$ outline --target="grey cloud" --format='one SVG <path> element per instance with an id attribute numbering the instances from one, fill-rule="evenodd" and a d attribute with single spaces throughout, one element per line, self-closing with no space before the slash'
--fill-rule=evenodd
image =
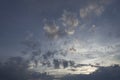
<path id="1" fill-rule="evenodd" d="M 6 62 L 5 63 L 1 63 L 0 66 L 0 80 L 54 80 L 55 78 L 55 76 L 50 76 L 50 75 L 46 73 L 42 73 L 31 71 L 30 71 L 26 68 L 28 68 L 28 62 L 24 61 L 21 57 L 14 57 L 12 58 Z M 107 67 L 99 67 L 98 70 L 97 70 L 94 72 L 88 75 L 80 74 L 74 75 L 70 74 L 72 75 L 69 74 L 62 77 L 60 77 L 57 79 L 64 80 L 83 80 L 81 79 L 90 80 L 94 80 L 92 79 L 99 80 L 119 80 L 120 76 L 120 66 L 116 64 L 115 65 Z M 82 64 L 79 66 L 86 66 L 88 65 Z M 70 69 L 71 71 L 75 71 L 75 69 Z"/>
<path id="2" fill-rule="evenodd" d="M 106 5 L 110 4 L 113 0 L 99 0 L 101 1 L 94 0 L 90 0 L 92 1 L 88 2 L 88 4 L 81 8 L 80 11 L 80 16 L 82 19 L 86 19 L 93 18 L 96 16 L 98 16 L 102 15 L 102 14 L 104 11 L 106 7 Z"/>
<path id="3" fill-rule="evenodd" d="M 60 69 L 62 66 L 62 68 L 73 67 L 75 64 L 75 62 L 73 61 L 61 59 L 54 59 L 53 62 L 55 70 L 56 69 Z"/>
<path id="4" fill-rule="evenodd" d="M 80 9 L 80 17 L 84 19 L 85 18 L 89 18 L 96 15 L 96 16 L 100 16 L 103 12 L 104 10 L 104 6 L 96 4 L 89 4 L 89 5 L 85 7 Z"/>
<path id="5" fill-rule="evenodd" d="M 78 19 L 76 14 L 71 12 L 65 11 L 63 12 L 65 13 L 63 13 L 61 18 L 63 26 L 65 27 L 65 32 L 69 35 L 71 35 L 75 33 L 75 29 L 79 24 L 79 19 Z"/>
<path id="6" fill-rule="evenodd" d="M 51 23 L 45 23 L 44 25 L 44 29 L 47 35 L 47 36 L 51 37 L 56 38 L 58 37 L 59 27 L 60 26 L 56 26 L 58 25 L 54 22 L 49 22 Z"/>
<path id="7" fill-rule="evenodd" d="M 113 65 L 115 66 L 105 67 L 99 67 L 99 69 L 98 70 L 94 72 L 89 75 L 80 75 L 82 74 L 76 75 L 67 75 L 61 78 L 61 80 L 84 80 L 82 79 L 87 80 L 107 80 L 105 79 L 110 80 L 119 80 L 120 76 L 119 78 L 120 74 L 120 66 L 118 65 Z"/>
<path id="8" fill-rule="evenodd" d="M 96 25 L 92 25 L 92 27 L 88 30 L 91 32 L 95 32 L 96 30 Z"/>
<path id="9" fill-rule="evenodd" d="M 78 26 L 79 22 L 79 20 L 77 18 L 76 14 L 71 12 L 69 12 L 65 10 L 63 14 L 62 13 L 62 18 L 61 18 L 63 22 L 63 25 L 66 27 L 74 27 Z"/>
<path id="10" fill-rule="evenodd" d="M 65 10 L 63 13 L 61 18 L 55 21 L 49 21 L 45 20 L 45 23 L 43 28 L 45 31 L 48 37 L 57 38 L 67 34 L 68 35 L 73 35 L 75 32 L 76 27 L 78 26 L 80 22 L 79 19 L 78 19 L 76 14 L 71 12 L 69 12 Z M 58 21 L 59 21 L 59 24 L 55 23 Z"/>
<path id="11" fill-rule="evenodd" d="M 29 68 L 29 62 L 25 60 L 21 57 L 17 56 L 19 57 L 12 57 L 3 63 L 0 64 L 0 80 L 53 80 L 53 77 L 48 75 L 45 73 L 41 73 L 33 71 L 31 71 L 27 68 Z"/>

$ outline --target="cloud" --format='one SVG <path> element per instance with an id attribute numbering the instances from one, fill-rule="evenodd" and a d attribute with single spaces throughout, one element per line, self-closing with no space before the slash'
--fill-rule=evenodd
<path id="1" fill-rule="evenodd" d="M 79 20 L 77 18 L 76 14 L 71 12 L 69 12 L 65 10 L 63 14 L 62 13 L 62 18 L 61 18 L 63 22 L 63 25 L 67 27 L 74 27 L 78 26 L 79 22 Z"/>
<path id="2" fill-rule="evenodd" d="M 79 24 L 79 19 L 78 19 L 76 14 L 71 12 L 69 12 L 65 10 L 64 13 L 63 13 L 61 18 L 63 26 L 65 27 L 65 32 L 69 35 L 71 35 L 75 33 L 75 30 L 76 28 Z"/>
<path id="3" fill-rule="evenodd" d="M 97 71 L 96 68 L 84 65 L 80 67 L 74 68 L 73 68 L 59 69 L 61 70 L 55 69 L 53 73 L 50 71 L 52 73 L 48 74 L 50 73 L 42 73 L 36 72 L 32 70 L 32 71 L 28 69 L 29 65 L 28 67 L 28 62 L 23 59 L 24 58 L 18 57 L 13 57 L 11 58 L 7 61 L 5 63 L 1 63 L 0 66 L 0 80 L 52 80 L 56 78 L 60 79 L 61 80 L 74 80 L 74 79 L 78 80 L 82 79 L 89 80 L 97 79 L 95 80 L 114 80 L 112 79 L 117 80 L 119 80 L 120 76 L 120 66 L 115 64 L 115 65 L 107 67 L 98 67 Z M 67 75 L 61 76 L 61 74 L 59 78 L 56 76 L 54 76 L 55 73 L 59 75 L 59 72 L 62 72 L 62 74 L 66 73 L 70 73 Z M 85 74 L 80 74 L 80 72 L 83 73 L 87 73 Z M 96 70 L 95 71 L 95 72 L 92 71 Z"/>
<path id="4" fill-rule="evenodd" d="M 78 19 L 76 14 L 65 10 L 63 13 L 61 18 L 55 21 L 49 21 L 45 20 L 45 23 L 43 28 L 48 37 L 55 38 L 57 38 L 67 34 L 68 35 L 73 35 L 75 32 L 76 27 L 78 26 L 80 21 L 78 20 L 80 19 Z M 59 20 L 59 24 L 55 22 L 58 22 Z"/>
<path id="5" fill-rule="evenodd" d="M 110 4 L 113 0 L 102 0 L 98 1 L 92 0 L 89 2 L 88 0 L 88 4 L 81 8 L 80 11 L 80 17 L 83 19 L 87 19 L 92 18 L 96 16 L 101 16 L 104 11 L 105 11 L 106 5 Z"/>
<path id="6" fill-rule="evenodd" d="M 62 32 L 64 36 L 65 34 L 69 35 L 73 35 L 76 31 L 76 30 L 78 27 L 80 23 L 78 16 L 74 13 L 73 12 L 65 11 L 64 11 L 61 18 L 60 19 L 59 23 L 58 20 L 54 21 L 49 21 L 51 22 L 47 21 L 49 22 L 46 21 L 43 28 L 45 32 L 46 35 L 50 38 L 56 39 L 57 38 L 61 36 L 61 34 Z M 88 63 L 86 64 L 92 63 L 92 64 L 96 63 L 96 61 L 99 60 L 98 62 L 101 62 L 100 57 L 102 56 L 103 58 L 104 54 L 102 54 L 106 51 L 102 50 L 101 47 L 104 47 L 102 46 L 101 45 L 99 50 L 99 47 L 95 46 L 92 46 L 96 49 L 88 49 L 91 44 L 87 43 L 85 43 L 85 48 L 83 44 L 84 43 L 80 44 L 76 43 L 73 45 L 68 46 L 64 45 L 65 47 L 62 47 L 62 49 L 65 48 L 65 50 L 68 51 L 64 53 L 70 53 L 71 48 L 73 50 L 74 48 L 74 52 L 73 53 L 80 53 L 79 55 L 77 54 L 75 57 L 74 54 L 70 54 L 71 55 L 66 55 L 64 56 L 70 59 L 70 60 L 74 60 L 75 62 L 79 61 L 77 62 Z M 95 2 L 96 3 L 90 3 L 86 6 L 80 9 L 80 17 L 83 19 L 87 18 L 91 18 L 91 20 L 93 16 L 98 16 L 102 15 L 103 11 L 104 13 L 105 7 L 104 5 L 107 3 L 103 4 L 102 2 L 99 4 Z M 44 64 L 42 65 L 47 65 L 48 64 L 49 66 L 49 63 L 47 63 L 48 58 L 50 62 L 51 59 L 50 65 L 52 62 L 52 68 L 54 68 L 55 69 L 60 67 L 61 66 L 61 62 L 58 61 L 60 60 L 55 60 L 54 58 L 54 54 L 52 53 L 46 54 L 48 53 L 43 53 L 41 57 L 41 58 L 45 60 L 45 62 L 43 61 L 44 62 L 40 61 Z M 59 41 L 55 41 L 55 44 L 54 45 L 59 45 L 59 47 L 57 46 L 58 50 L 62 45 L 62 42 L 63 42 L 65 38 L 62 38 L 62 41 L 60 44 Z M 95 32 L 96 30 L 96 25 L 92 25 L 92 27 L 88 29 L 91 32 Z M 69 66 L 68 63 L 69 62 L 64 61 L 62 64 L 63 67 L 65 68 Z M 85 26 L 90 26 L 89 25 L 89 23 L 85 23 L 86 24 Z M 52 46 L 51 46 L 47 44 L 47 46 L 48 47 L 54 47 Z M 75 45 L 81 45 L 79 46 L 73 46 Z M 84 36 L 84 35 L 79 34 L 81 35 L 79 36 Z M 69 40 L 68 42 L 70 44 L 71 44 Z M 45 48 L 46 52 L 48 50 Z M 91 36 L 89 37 L 93 38 L 95 37 L 91 37 Z M 84 31 L 85 33 L 87 32 L 85 31 Z M 59 54 L 59 53 L 60 52 L 56 53 Z M 58 56 L 61 57 L 61 55 Z M 93 40 L 95 39 L 90 39 Z M 82 46 L 83 46 L 83 47 L 79 47 Z M 41 67 L 41 66 L 37 66 L 40 67 Z M 48 69 L 50 68 L 45 68 Z M 86 27 L 86 29 L 88 28 Z M 86 38 L 88 39 L 90 38 Z M 82 40 L 80 41 L 82 42 Z M 43 46 L 45 47 L 46 47 L 46 46 Z M 108 56 L 107 54 L 106 56 Z M 95 60 L 96 58 L 97 60 Z M 87 37 L 89 36 L 86 36 Z M 42 66 L 43 67 L 45 66 Z"/>
<path id="7" fill-rule="evenodd" d="M 32 70 L 32 71 L 28 69 L 29 67 L 29 62 L 25 60 L 21 57 L 17 56 L 19 57 L 12 57 L 6 61 L 0 64 L 0 80 L 53 80 L 53 77 L 46 74 L 47 73 L 42 73 L 36 72 Z"/>
<path id="8" fill-rule="evenodd" d="M 65 29 L 65 32 L 69 35 L 73 35 L 75 32 L 75 30 L 73 29 Z"/>
<path id="9" fill-rule="evenodd" d="M 84 19 L 85 18 L 89 18 L 95 16 L 99 16 L 103 13 L 104 9 L 104 6 L 103 5 L 99 5 L 96 3 L 92 4 L 94 3 L 90 4 L 85 7 L 80 9 L 80 17 Z"/>
<path id="10" fill-rule="evenodd" d="M 74 66 L 75 62 L 73 61 L 61 59 L 54 59 L 53 62 L 54 68 L 57 69 L 65 69 L 65 68 Z"/>
<path id="11" fill-rule="evenodd" d="M 96 30 L 96 25 L 92 25 L 92 27 L 88 30 L 91 32 L 95 32 Z"/>
<path id="12" fill-rule="evenodd" d="M 120 66 L 118 65 L 113 65 L 115 66 L 105 67 L 101 67 L 96 71 L 91 74 L 87 75 L 80 75 L 82 74 L 76 75 L 67 75 L 61 78 L 61 80 L 75 80 L 73 79 L 78 80 L 84 80 L 82 79 L 87 80 L 119 80 L 120 76 Z"/>
<path id="13" fill-rule="evenodd" d="M 58 35 L 59 31 L 59 26 L 56 26 L 58 25 L 54 22 L 49 22 L 44 24 L 44 28 L 43 28 L 45 31 L 48 37 L 57 38 L 59 34 Z"/>

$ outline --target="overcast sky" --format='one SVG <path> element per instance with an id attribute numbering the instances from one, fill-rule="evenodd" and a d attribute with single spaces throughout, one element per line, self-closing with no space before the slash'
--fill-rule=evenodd
<path id="1" fill-rule="evenodd" d="M 44 54 L 48 51 L 57 51 L 58 55 L 53 56 L 56 59 L 60 59 L 71 60 L 75 62 L 77 64 L 95 64 L 97 63 L 103 66 L 109 66 L 113 64 L 119 64 L 120 62 L 120 9 L 119 5 L 120 1 L 118 0 L 0 0 L 0 59 L 2 60 L 7 58 L 13 56 L 21 55 L 21 52 L 25 50 L 27 52 L 26 48 L 22 43 L 23 41 L 28 40 L 29 42 L 32 38 L 33 42 L 38 41 L 39 44 L 40 42 L 40 48 L 42 52 L 42 54 Z M 59 51 L 62 50 L 65 56 L 62 56 Z M 50 60 L 54 58 L 52 58 L 47 59 Z M 29 50 L 28 52 L 32 51 L 33 50 Z M 35 49 L 38 50 L 38 48 Z"/>

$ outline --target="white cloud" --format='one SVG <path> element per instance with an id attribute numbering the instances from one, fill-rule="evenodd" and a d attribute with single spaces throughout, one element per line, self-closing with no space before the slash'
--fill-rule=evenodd
<path id="1" fill-rule="evenodd" d="M 69 35 L 73 35 L 75 32 L 75 30 L 73 29 L 65 29 L 65 32 Z"/>
<path id="2" fill-rule="evenodd" d="M 98 69 L 97 67 L 85 66 L 81 66 L 83 67 L 72 68 L 74 67 L 69 67 L 65 69 L 60 69 L 48 70 L 48 72 L 50 75 L 59 76 L 59 75 L 63 76 L 67 74 L 90 74 Z M 73 71 L 72 72 L 72 70 L 73 70 Z"/>

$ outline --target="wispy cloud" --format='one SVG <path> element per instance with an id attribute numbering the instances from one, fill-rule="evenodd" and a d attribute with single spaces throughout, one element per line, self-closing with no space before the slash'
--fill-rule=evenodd
<path id="1" fill-rule="evenodd" d="M 86 6 L 85 7 L 80 9 L 80 17 L 84 19 L 85 18 L 89 18 L 93 16 L 99 16 L 103 13 L 104 9 L 104 6 L 103 5 L 99 5 L 96 3 L 92 4 L 90 4 Z"/>
<path id="2" fill-rule="evenodd" d="M 75 33 L 75 29 L 79 26 L 80 20 L 79 22 L 79 17 L 78 19 L 76 13 L 74 13 L 64 10 L 64 11 L 61 17 L 59 17 L 61 18 L 55 21 L 48 21 L 46 20 L 43 28 L 48 37 L 57 38 L 62 36 L 63 35 L 73 35 Z M 58 22 L 59 20 L 59 24 L 55 22 Z"/>
<path id="3" fill-rule="evenodd" d="M 91 0 L 88 4 L 81 8 L 80 9 L 80 17 L 83 19 L 93 18 L 95 16 L 101 16 L 104 11 L 105 11 L 106 7 L 106 5 L 110 4 L 113 0 L 101 0 L 99 1 Z"/>
<path id="4" fill-rule="evenodd" d="M 54 21 L 52 22 L 46 22 L 44 25 L 44 29 L 48 37 L 57 38 L 59 35 L 59 27 Z"/>
<path id="5" fill-rule="evenodd" d="M 63 13 L 61 18 L 63 26 L 65 27 L 65 32 L 69 35 L 71 35 L 75 33 L 75 29 L 79 24 L 80 21 L 79 20 L 77 17 L 77 15 L 75 13 L 69 12 L 65 10 L 64 13 Z"/>

